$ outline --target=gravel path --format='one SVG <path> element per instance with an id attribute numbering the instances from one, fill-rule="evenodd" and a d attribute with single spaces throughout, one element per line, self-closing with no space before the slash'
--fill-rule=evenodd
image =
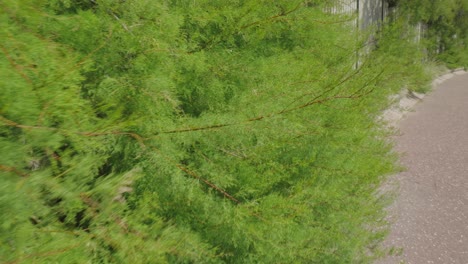
<path id="1" fill-rule="evenodd" d="M 399 135 L 395 137 L 397 151 L 402 153 L 401 162 L 406 170 L 393 178 L 399 187 L 395 203 L 389 208 L 392 230 L 385 244 L 403 249 L 400 256 L 393 257 L 377 262 L 382 264 L 399 263 L 419 264 L 428 263 L 447 264 L 451 263 L 468 264 L 468 74 L 464 72 L 457 72 L 449 79 L 439 84 L 437 89 L 425 97 L 422 102 L 416 105 L 413 112 L 408 113 L 406 118 L 398 123 Z"/>

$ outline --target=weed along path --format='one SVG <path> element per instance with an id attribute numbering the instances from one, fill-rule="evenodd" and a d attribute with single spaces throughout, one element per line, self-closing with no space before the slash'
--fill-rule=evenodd
<path id="1" fill-rule="evenodd" d="M 397 196 L 394 204 L 390 206 L 389 210 L 392 229 L 385 245 L 402 248 L 401 254 L 378 262 L 379 263 L 403 263 L 418 264 L 427 263 L 446 264 L 451 263 L 464 264 L 468 263 L 468 74 L 464 72 L 456 72 L 448 79 L 438 84 L 437 88 L 423 99 L 398 125 L 399 133 L 396 137 L 396 149 L 401 155 L 401 164 L 407 169 L 391 180 L 396 182 L 398 186 Z"/>

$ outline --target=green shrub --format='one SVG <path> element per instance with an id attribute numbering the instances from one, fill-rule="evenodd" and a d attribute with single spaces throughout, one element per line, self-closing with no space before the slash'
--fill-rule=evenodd
<path id="1" fill-rule="evenodd" d="M 427 78 L 421 65 L 422 53 L 417 45 L 401 42 L 398 23 L 382 32 L 378 46 L 366 55 L 361 51 L 361 67 L 355 68 L 356 54 L 365 41 L 357 39 L 351 17 L 323 13 L 322 1 L 186 1 L 115 1 L 111 0 L 75 1 L 8 0 L 0 3 L 1 46 L 0 63 L 0 170 L 2 182 L 0 196 L 0 261 L 9 263 L 368 263 L 380 255 L 378 243 L 383 238 L 385 225 L 382 200 L 375 193 L 385 174 L 395 171 L 394 157 L 384 139 L 386 134 L 375 121 L 387 104 L 387 98 L 406 84 L 417 90 Z"/>

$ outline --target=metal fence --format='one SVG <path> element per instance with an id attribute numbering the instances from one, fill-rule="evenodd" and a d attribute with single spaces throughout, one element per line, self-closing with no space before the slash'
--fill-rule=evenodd
<path id="1" fill-rule="evenodd" d="M 336 0 L 338 1 L 331 2 L 325 7 L 325 11 L 332 14 L 352 14 L 357 12 L 358 8 L 357 9 L 359 0 Z"/>
<path id="2" fill-rule="evenodd" d="M 360 29 L 365 29 L 371 26 L 379 26 L 385 18 L 389 11 L 389 5 L 387 0 L 338 0 L 330 2 L 328 6 L 325 7 L 325 11 L 332 14 L 337 14 L 346 15 L 357 14 L 357 23 Z"/>

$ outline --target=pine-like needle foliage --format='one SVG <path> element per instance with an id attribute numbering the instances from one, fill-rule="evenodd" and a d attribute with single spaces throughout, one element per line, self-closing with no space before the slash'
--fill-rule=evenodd
<path id="1" fill-rule="evenodd" d="M 456 68 L 461 66 L 466 68 L 468 65 L 468 0 L 417 0 L 413 1 L 403 0 L 399 0 L 400 10 L 410 20 L 412 24 L 421 23 L 424 27 L 423 31 L 424 37 L 423 44 L 430 56 L 444 62 L 450 67 Z"/>
<path id="2" fill-rule="evenodd" d="M 400 48 L 412 56 L 402 59 L 391 47 L 401 37 L 390 30 L 381 36 L 380 48 L 366 56 L 361 53 L 359 69 L 355 67 L 356 56 L 363 47 L 350 17 L 324 13 L 323 1 L 259 0 L 226 1 L 214 0 L 121 1 L 109 0 L 70 1 L 66 0 L 5 0 L 0 2 L 0 224 L 0 263 L 367 263 L 375 257 L 384 225 L 381 200 L 374 194 L 384 175 L 394 170 L 393 158 L 375 121 L 388 96 L 404 84 L 415 83 L 408 71 L 421 60 L 414 44 L 400 44 Z"/>

